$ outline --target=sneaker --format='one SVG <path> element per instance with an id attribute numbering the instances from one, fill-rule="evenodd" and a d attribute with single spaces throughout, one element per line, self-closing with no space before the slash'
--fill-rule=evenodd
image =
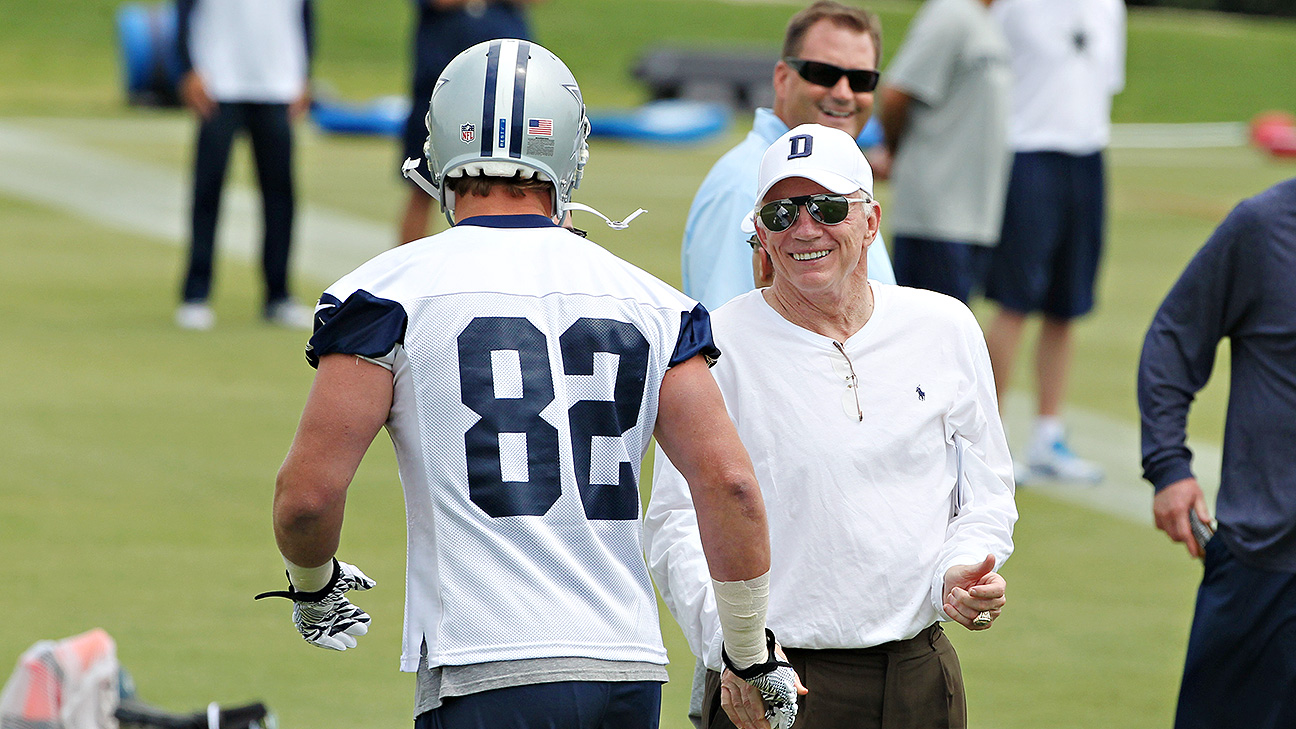
<path id="1" fill-rule="evenodd" d="M 269 323 L 286 328 L 311 330 L 314 325 L 314 314 L 313 310 L 291 300 L 284 300 L 268 304 L 263 317 Z"/>
<path id="2" fill-rule="evenodd" d="M 215 324 L 216 319 L 213 311 L 207 304 L 200 302 L 183 303 L 177 310 L 175 316 L 175 322 L 180 328 L 188 330 L 210 330 Z"/>
<path id="3" fill-rule="evenodd" d="M 1029 469 L 1032 477 L 1062 481 L 1095 484 L 1100 483 L 1104 478 L 1104 470 L 1095 463 L 1082 459 L 1074 454 L 1062 438 L 1047 444 L 1036 444 L 1030 451 Z"/>

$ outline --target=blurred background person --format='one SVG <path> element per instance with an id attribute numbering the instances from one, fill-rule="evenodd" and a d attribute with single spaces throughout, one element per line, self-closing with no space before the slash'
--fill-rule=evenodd
<path id="1" fill-rule="evenodd" d="M 1296 726 L 1296 630 L 1296 511 L 1296 285 L 1296 182 L 1293 178 L 1237 205 L 1192 259 L 1159 308 L 1146 335 L 1137 374 L 1144 476 L 1156 488 L 1153 507 L 1156 526 L 1205 563 L 1191 628 L 1174 726 L 1178 729 L 1276 729 Z M 1192 467 L 1192 454 L 1185 444 L 1188 413 L 1194 398 L 1211 377 L 1218 345 L 1228 337 L 1231 369 L 1221 477 L 1217 503 L 1218 531 L 1201 546 L 1189 521 L 1194 513 L 1204 526 L 1211 523 L 1210 512 Z"/>
<path id="2" fill-rule="evenodd" d="M 1014 152 L 1001 237 L 993 252 L 985 283 L 985 296 L 999 306 L 986 332 L 1001 407 L 1012 377 L 1020 340 L 1027 318 L 1038 312 L 1043 319 L 1035 354 L 1037 415 L 1024 466 L 1018 465 L 1019 480 L 1050 479 L 1096 483 L 1104 478 L 1102 468 L 1073 454 L 1067 443 L 1061 414 L 1072 355 L 1072 322 L 1092 310 L 1105 226 L 1105 169 L 1102 150 L 1109 144 L 1112 97 L 1124 88 L 1126 11 L 1122 0 L 996 0 L 990 12 L 1002 27 L 1012 55 L 1013 86 L 1008 140 Z"/>
<path id="3" fill-rule="evenodd" d="M 917 13 L 879 91 L 884 139 L 891 155 L 889 212 L 895 273 L 898 284 L 935 290 L 967 302 L 973 290 L 979 287 L 992 249 L 999 237 L 1010 162 L 1007 133 L 1011 72 L 1008 46 L 987 8 L 993 0 L 926 0 Z"/>
<path id="4" fill-rule="evenodd" d="M 215 315 L 208 303 L 212 282 L 217 221 L 231 147 L 236 133 L 245 130 L 251 139 L 263 208 L 262 268 L 265 281 L 264 320 L 275 325 L 309 329 L 312 324 L 312 311 L 290 299 L 288 274 L 295 206 L 292 122 L 305 112 L 309 103 L 309 74 L 313 29 L 312 0 L 177 0 L 182 101 L 198 116 L 199 127 L 194 158 L 190 250 L 176 323 L 184 329 L 206 330 L 215 325 Z"/>
<path id="5" fill-rule="evenodd" d="M 414 0 L 417 16 L 411 41 L 412 74 L 410 108 L 403 136 L 403 159 L 423 159 L 427 134 L 425 119 L 434 86 L 445 67 L 458 53 L 484 41 L 499 38 L 531 39 L 531 32 L 524 6 L 542 0 Z M 399 228 L 399 244 L 425 237 L 427 233 L 432 200 L 414 184 L 405 182 L 408 194 Z"/>
<path id="6" fill-rule="evenodd" d="M 755 289 L 759 275 L 753 273 L 753 249 L 750 225 L 744 230 L 743 221 L 750 216 L 755 199 L 757 170 L 762 156 L 771 143 L 790 128 L 808 122 L 838 128 L 857 138 L 871 116 L 882 48 L 880 22 L 870 11 L 829 0 L 819 0 L 791 17 L 786 29 L 781 58 L 773 69 L 774 107 L 756 109 L 752 130 L 742 142 L 724 154 L 711 169 L 695 195 L 687 218 L 681 254 L 684 291 L 713 311 L 736 295 Z M 873 278 L 888 284 L 896 282 L 885 246 L 880 240 L 868 250 L 868 269 Z"/>

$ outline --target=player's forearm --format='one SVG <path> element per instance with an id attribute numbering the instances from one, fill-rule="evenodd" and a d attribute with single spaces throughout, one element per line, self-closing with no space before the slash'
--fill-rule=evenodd
<path id="1" fill-rule="evenodd" d="M 722 476 L 691 489 L 698 516 L 699 533 L 712 577 L 719 581 L 735 581 L 751 579 L 768 572 L 770 564 L 768 529 L 763 500 L 754 476 L 734 474 Z"/>
<path id="2" fill-rule="evenodd" d="M 769 570 L 769 538 L 763 499 L 750 460 L 725 409 L 723 398 L 702 357 L 696 356 L 671 368 L 663 379 L 656 431 L 657 442 L 687 482 L 695 508 L 701 540 L 713 578 L 722 581 L 740 581 L 757 577 Z"/>
<path id="3" fill-rule="evenodd" d="M 330 561 L 338 549 L 345 505 L 345 489 L 321 488 L 304 483 L 310 476 L 298 470 L 289 461 L 280 473 L 276 488 L 273 510 L 274 529 L 277 546 L 284 557 L 296 565 L 310 568 Z"/>

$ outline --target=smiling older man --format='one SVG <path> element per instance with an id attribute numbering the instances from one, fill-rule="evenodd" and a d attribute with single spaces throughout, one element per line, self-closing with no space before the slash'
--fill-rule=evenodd
<path id="1" fill-rule="evenodd" d="M 834 128 L 804 124 L 779 137 L 764 155 L 759 172 L 757 233 L 775 271 L 771 287 L 738 296 L 713 314 L 716 343 L 726 354 L 712 370 L 751 458 L 768 508 L 772 558 L 768 620 L 810 693 L 799 700 L 798 728 L 966 726 L 965 703 L 958 659 L 939 623 L 952 620 L 971 630 L 987 629 L 1005 605 L 1005 580 L 995 571 L 1011 554 L 1015 515 L 1011 461 L 997 410 L 990 362 L 980 328 L 966 305 L 946 295 L 869 281 L 866 251 L 876 240 L 881 208 L 872 199 L 872 171 L 850 135 Z M 728 727 L 720 707 L 732 678 L 721 672 L 720 628 L 686 481 L 659 450 L 645 528 L 646 550 L 656 583 L 696 654 L 709 666 L 703 726 Z"/>

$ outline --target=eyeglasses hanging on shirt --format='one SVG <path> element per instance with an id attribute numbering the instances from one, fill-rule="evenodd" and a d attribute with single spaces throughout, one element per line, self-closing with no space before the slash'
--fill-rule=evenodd
<path id="1" fill-rule="evenodd" d="M 853 364 L 850 359 L 841 343 L 834 341 L 834 345 L 844 358 L 850 373 L 847 379 L 847 388 L 854 394 L 855 408 L 858 415 L 859 422 L 863 422 L 863 413 L 859 398 L 859 383 L 858 378 L 853 368 Z"/>

